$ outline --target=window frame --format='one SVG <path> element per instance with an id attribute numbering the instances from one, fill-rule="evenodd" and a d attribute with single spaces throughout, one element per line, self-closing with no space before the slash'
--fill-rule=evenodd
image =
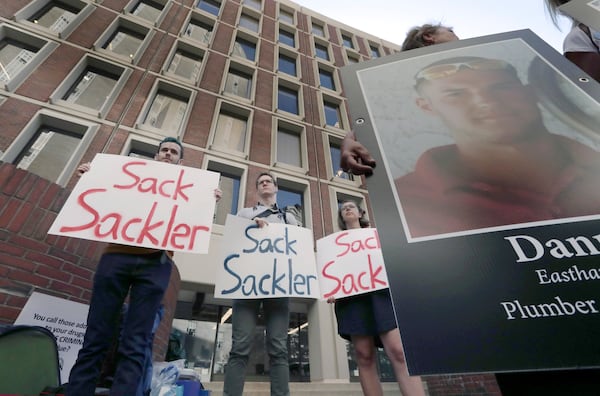
<path id="1" fill-rule="evenodd" d="M 248 169 L 247 165 L 213 155 L 207 153 L 203 158 L 202 165 L 202 169 L 218 172 L 226 172 L 233 175 L 239 176 L 240 180 L 237 212 L 244 207 L 247 187 Z M 217 234 L 223 234 L 225 229 L 224 225 L 216 223 L 213 223 L 213 231 Z"/>
<path id="2" fill-rule="evenodd" d="M 259 59 L 259 51 L 258 38 L 254 36 L 248 34 L 242 31 L 238 31 L 236 35 L 233 36 L 233 39 L 231 44 L 231 48 L 229 52 L 232 57 L 239 61 L 245 62 L 249 64 L 256 65 Z M 254 59 L 252 60 L 244 56 L 243 57 L 235 53 L 236 42 L 238 44 L 238 39 L 250 43 L 254 45 Z"/>
<path id="3" fill-rule="evenodd" d="M 68 160 L 63 170 L 56 180 L 51 181 L 57 184 L 65 187 L 73 175 L 87 149 L 91 144 L 96 133 L 99 128 L 99 124 L 47 109 L 42 109 L 35 114 L 25 126 L 0 158 L 1 161 L 13 163 L 41 128 L 45 126 L 58 129 L 81 136 L 80 141 L 76 149 Z"/>
<path id="4" fill-rule="evenodd" d="M 253 112 L 251 108 L 223 100 L 218 100 L 215 107 L 215 111 L 212 118 L 212 122 L 208 141 L 209 141 L 208 148 L 214 151 L 232 155 L 239 158 L 248 159 L 252 132 Z M 244 141 L 244 147 L 243 151 L 240 151 L 216 145 L 214 141 L 217 131 L 219 116 L 223 113 L 228 113 L 233 116 L 237 116 L 246 120 L 246 133 Z"/>
<path id="5" fill-rule="evenodd" d="M 219 0 L 197 0 L 194 5 L 193 9 L 200 12 L 206 14 L 204 15 L 209 15 L 212 17 L 218 18 L 222 12 L 223 8 L 223 2 Z M 214 7 L 217 2 L 219 5 L 218 10 L 216 14 L 210 11 L 200 8 L 200 4 L 204 2 L 208 3 Z"/>
<path id="6" fill-rule="evenodd" d="M 314 17 L 310 17 L 310 34 L 314 36 L 325 40 L 329 40 L 329 38 L 327 26 L 326 22 L 323 21 L 315 18 Z M 315 29 L 315 26 L 319 27 L 322 33 L 322 35 L 314 33 Z"/>
<path id="7" fill-rule="evenodd" d="M 253 8 L 248 8 L 244 9 L 241 9 L 238 19 L 237 25 L 236 25 L 238 29 L 242 29 L 248 33 L 256 35 L 260 35 L 262 30 L 262 21 L 261 14 Z M 245 17 L 251 18 L 257 21 L 257 30 L 254 30 L 242 25 L 242 18 Z"/>
<path id="8" fill-rule="evenodd" d="M 224 96 L 226 96 L 240 100 L 249 104 L 253 104 L 256 90 L 256 73 L 257 75 L 256 69 L 249 66 L 245 64 L 237 62 L 231 59 L 228 59 L 225 66 L 226 73 L 223 73 L 222 83 L 220 92 Z M 228 77 L 232 70 L 240 74 L 244 74 L 249 76 L 251 80 L 249 86 L 248 97 L 244 96 L 238 95 L 234 93 L 226 91 Z"/>
<path id="9" fill-rule="evenodd" d="M 215 35 L 214 33 L 215 29 L 215 21 L 209 17 L 195 10 L 192 10 L 189 16 L 186 20 L 182 25 L 182 29 L 179 33 L 179 37 L 184 40 L 190 43 L 190 45 L 195 45 L 191 43 L 196 43 L 195 46 L 199 43 L 202 47 L 206 48 L 210 47 Z M 204 27 L 200 25 L 208 26 L 211 28 L 210 32 L 210 36 L 208 40 L 204 41 L 197 39 L 187 35 L 186 32 L 190 24 L 194 24 L 200 27 Z"/>
<path id="10" fill-rule="evenodd" d="M 96 8 L 93 4 L 80 0 L 34 0 L 14 14 L 14 20 L 29 27 L 54 35 L 59 38 L 65 38 L 69 36 Z M 79 10 L 71 22 L 60 32 L 56 32 L 29 20 L 49 6 L 52 3 L 62 3 L 65 5 Z"/>
<path id="11" fill-rule="evenodd" d="M 278 25 L 277 36 L 276 42 L 278 46 L 284 45 L 287 49 L 288 48 L 298 49 L 298 35 L 296 30 L 291 28 L 284 25 Z M 287 38 L 291 38 L 293 41 L 293 46 L 284 41 L 281 41 L 281 35 L 283 31 L 285 37 L 285 34 L 289 34 L 291 36 L 286 36 Z"/>
<path id="12" fill-rule="evenodd" d="M 275 58 L 276 70 L 277 74 L 278 74 L 299 80 L 302 78 L 301 65 L 300 66 L 299 56 L 297 52 L 293 51 L 288 48 L 277 46 L 277 51 L 275 52 L 276 60 Z M 295 75 L 289 74 L 281 69 L 279 66 L 280 64 L 280 55 L 294 60 L 295 64 L 295 69 L 296 73 Z"/>
<path id="13" fill-rule="evenodd" d="M 279 190 L 283 189 L 294 190 L 297 192 L 302 194 L 304 206 L 303 207 L 303 218 L 304 216 L 302 227 L 310 229 L 313 229 L 312 216 L 312 209 L 310 189 L 310 184 L 309 180 L 282 173 L 278 171 L 273 171 L 272 174 L 276 177 Z"/>
<path id="14" fill-rule="evenodd" d="M 151 132 L 162 138 L 172 136 L 179 138 L 183 135 L 187 127 L 188 122 L 197 92 L 194 90 L 183 87 L 162 79 L 156 79 L 139 114 L 134 126 L 138 129 Z M 177 131 L 173 131 L 172 129 L 163 127 L 155 127 L 145 123 L 157 95 L 163 91 L 167 96 L 187 99 L 186 109 Z"/>
<path id="15" fill-rule="evenodd" d="M 356 51 L 357 45 L 354 34 L 353 34 L 344 30 L 340 31 L 340 42 L 342 47 L 348 50 Z M 350 42 L 350 46 L 346 45 L 346 37 Z"/>
<path id="16" fill-rule="evenodd" d="M 331 47 L 328 42 L 317 37 L 314 37 L 313 42 L 313 50 L 314 58 L 320 62 L 325 62 L 331 64 L 333 64 L 333 59 L 332 54 Z M 324 47 L 327 52 L 327 59 L 323 58 L 318 55 L 317 48 L 320 47 Z"/>
<path id="17" fill-rule="evenodd" d="M 305 174 L 308 174 L 308 148 L 306 134 L 306 128 L 301 124 L 274 117 L 272 122 L 271 151 L 271 165 L 278 168 L 286 169 Z M 300 152 L 300 157 L 301 165 L 299 166 L 278 161 L 278 137 L 280 129 L 284 129 L 299 136 Z"/>
<path id="18" fill-rule="evenodd" d="M 276 83 L 277 88 L 273 93 L 273 103 L 274 107 L 273 111 L 278 114 L 287 116 L 297 120 L 304 120 L 305 115 L 304 110 L 303 90 L 301 85 L 297 82 L 291 81 L 280 76 L 276 79 Z M 293 90 L 297 93 L 298 107 L 298 114 L 292 113 L 285 110 L 279 108 L 279 90 L 281 86 L 289 90 Z"/>
<path id="19" fill-rule="evenodd" d="M 130 63 L 137 64 L 148 46 L 154 34 L 154 30 L 145 25 L 140 25 L 137 20 L 133 20 L 128 16 L 120 16 L 114 20 L 96 41 L 93 45 L 93 49 L 101 53 L 114 59 L 125 60 L 129 60 Z M 118 54 L 103 47 L 108 44 L 109 39 L 113 38 L 120 28 L 136 33 L 144 37 L 135 53 L 128 56 Z"/>
<path id="20" fill-rule="evenodd" d="M 369 215 L 369 209 L 367 205 L 367 201 L 366 196 L 361 193 L 354 191 L 345 190 L 335 186 L 329 186 L 330 208 L 332 212 L 332 216 L 333 232 L 342 231 L 338 224 L 338 199 L 343 200 L 353 200 L 358 202 L 362 209 L 364 209 L 370 222 L 370 227 L 373 227 L 372 221 Z"/>
<path id="21" fill-rule="evenodd" d="M 320 97 L 320 105 L 319 107 L 322 119 L 322 126 L 327 129 L 330 129 L 338 131 L 346 131 L 349 125 L 348 116 L 346 109 L 345 103 L 343 98 L 327 94 L 328 93 L 320 92 L 318 94 Z M 331 125 L 327 124 L 327 121 L 325 111 L 325 102 L 335 103 L 338 107 L 339 111 L 339 123 L 342 124 L 338 127 Z"/>
<path id="22" fill-rule="evenodd" d="M 286 26 L 296 27 L 297 23 L 296 10 L 292 9 L 294 8 L 289 8 L 279 3 L 279 7 L 278 7 L 276 19 L 277 19 L 278 23 L 282 23 L 288 25 Z M 291 22 L 286 19 L 281 19 L 281 17 L 282 9 L 284 13 L 289 13 L 291 17 L 292 21 Z"/>
<path id="23" fill-rule="evenodd" d="M 95 115 L 100 118 L 105 117 L 121 90 L 132 73 L 132 69 L 91 55 L 87 53 L 75 66 L 62 82 L 49 97 L 49 103 L 71 108 L 74 108 L 82 112 Z M 120 75 L 104 103 L 100 109 L 94 109 L 68 101 L 63 98 L 74 86 L 84 72 L 91 67 L 105 71 L 108 73 Z"/>
<path id="24" fill-rule="evenodd" d="M 205 49 L 194 45 L 188 41 L 183 39 L 180 39 L 175 42 L 166 58 L 161 70 L 162 75 L 174 78 L 195 85 L 199 82 L 203 74 L 206 62 L 205 61 L 207 55 Z M 169 71 L 169 69 L 178 51 L 184 52 L 194 56 L 198 56 L 200 59 L 200 66 L 196 78 L 187 78 L 173 72 Z"/>
<path id="25" fill-rule="evenodd" d="M 13 91 L 36 69 L 37 69 L 54 49 L 58 47 L 58 43 L 28 33 L 21 29 L 5 24 L 0 24 L 0 44 L 7 39 L 23 45 L 23 48 L 30 47 L 37 50 L 29 63 L 24 66 L 7 82 L 0 82 L 6 91 Z"/>
<path id="26" fill-rule="evenodd" d="M 160 25 L 164 19 L 168 12 L 172 4 L 172 2 L 168 0 L 132 0 L 124 7 L 123 12 L 128 15 L 129 15 L 137 20 L 141 21 L 144 23 L 149 24 L 156 27 Z M 141 3 L 155 3 L 162 6 L 162 8 L 157 19 L 153 21 L 150 21 L 142 17 L 133 14 L 132 11 Z"/>
<path id="27" fill-rule="evenodd" d="M 329 181 L 338 184 L 357 188 L 362 185 L 362 180 L 360 176 L 356 175 L 352 175 L 352 179 L 347 179 L 337 176 L 334 171 L 333 164 L 333 160 L 331 156 L 331 148 L 332 144 L 334 144 L 341 147 L 341 143 L 344 137 L 340 134 L 333 133 L 329 132 L 324 132 L 322 135 L 326 166 L 327 176 Z"/>
<path id="28" fill-rule="evenodd" d="M 337 94 L 341 93 L 341 82 L 336 68 L 326 63 L 316 62 L 315 66 L 316 74 L 316 81 L 318 81 L 318 87 L 322 89 L 326 89 L 327 91 L 336 93 Z M 321 69 L 331 74 L 332 83 L 334 88 L 324 86 L 321 82 Z"/>

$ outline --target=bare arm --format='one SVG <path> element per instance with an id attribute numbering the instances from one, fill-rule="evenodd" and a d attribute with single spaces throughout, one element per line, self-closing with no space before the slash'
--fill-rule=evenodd
<path id="1" fill-rule="evenodd" d="M 375 160 L 371 156 L 369 152 L 361 143 L 357 141 L 353 131 L 348 131 L 341 144 L 341 159 L 340 164 L 342 169 L 346 171 L 350 170 L 354 174 L 360 175 L 364 174 L 368 176 L 372 174 L 376 164 Z"/>

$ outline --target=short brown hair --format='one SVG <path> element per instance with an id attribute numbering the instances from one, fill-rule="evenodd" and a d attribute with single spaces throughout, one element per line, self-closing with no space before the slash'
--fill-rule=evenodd
<path id="1" fill-rule="evenodd" d="M 436 33 L 439 28 L 445 27 L 439 23 L 437 24 L 425 24 L 421 26 L 416 26 L 410 29 L 402 45 L 401 49 L 402 51 L 419 48 L 431 45 L 432 43 L 426 40 L 424 36 L 429 34 L 430 35 Z M 451 30 L 452 28 L 446 27 Z"/>
<path id="2" fill-rule="evenodd" d="M 257 177 L 255 183 L 256 188 L 258 189 L 259 181 L 260 178 L 264 176 L 269 176 L 273 182 L 274 185 L 277 186 L 277 181 L 275 177 L 269 172 L 261 172 Z"/>

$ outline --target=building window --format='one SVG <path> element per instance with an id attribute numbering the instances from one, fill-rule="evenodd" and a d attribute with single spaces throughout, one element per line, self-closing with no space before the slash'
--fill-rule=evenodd
<path id="1" fill-rule="evenodd" d="M 203 58 L 204 56 L 204 50 L 194 47 L 182 42 L 179 42 L 172 55 L 168 58 L 168 63 L 165 69 L 166 73 L 183 78 L 184 79 L 192 81 L 194 83 L 198 81 L 200 76 Z"/>
<path id="2" fill-rule="evenodd" d="M 328 61 L 330 60 L 328 48 L 326 45 L 315 43 L 315 56 L 324 60 Z"/>
<path id="3" fill-rule="evenodd" d="M 279 12 L 279 18 L 278 16 L 279 21 L 287 23 L 291 25 L 295 25 L 294 11 L 284 9 L 280 7 Z"/>
<path id="4" fill-rule="evenodd" d="M 338 104 L 325 100 L 323 101 L 324 109 L 325 121 L 326 125 L 331 126 L 338 128 L 343 128 L 341 120 L 341 114 L 340 107 Z"/>
<path id="5" fill-rule="evenodd" d="M 347 48 L 354 49 L 354 46 L 352 37 L 348 35 L 344 34 L 342 34 L 342 40 L 343 46 Z"/>
<path id="6" fill-rule="evenodd" d="M 158 142 L 154 144 L 137 140 L 132 139 L 129 144 L 129 147 L 125 154 L 130 157 L 147 159 L 151 160 L 154 159 L 155 155 L 158 151 Z"/>
<path id="7" fill-rule="evenodd" d="M 137 62 L 143 53 L 151 37 L 151 33 L 149 28 L 137 24 L 127 19 L 119 18 L 111 26 L 100 38 L 95 45 L 95 47 L 115 55 L 121 58 L 125 58 L 129 60 L 133 63 Z"/>
<path id="8" fill-rule="evenodd" d="M 295 217 L 299 224 L 308 227 L 307 222 L 307 217 L 305 211 L 306 206 L 305 203 L 305 192 L 308 186 L 279 177 L 277 178 L 278 184 L 277 203 L 279 207 L 290 213 Z"/>
<path id="9" fill-rule="evenodd" d="M 241 14 L 239 24 L 240 27 L 245 28 L 253 32 L 258 33 L 259 31 L 259 19 L 249 15 L 245 14 Z"/>
<path id="10" fill-rule="evenodd" d="M 41 9 L 32 16 L 28 18 L 29 21 L 37 25 L 45 28 L 55 33 L 59 33 L 66 29 L 75 19 L 77 15 L 83 8 L 83 6 L 78 7 L 58 1 L 50 1 Z"/>
<path id="11" fill-rule="evenodd" d="M 165 7 L 165 5 L 153 0 L 136 0 L 133 4 L 133 6 L 130 12 L 133 15 L 143 19 L 153 24 L 158 22 Z"/>
<path id="12" fill-rule="evenodd" d="M 43 111 L 34 117 L 10 146 L 0 160 L 14 164 L 19 168 L 25 169 L 41 177 L 64 186 L 71 177 L 98 127 L 97 124 L 89 123 L 54 112 Z"/>
<path id="13" fill-rule="evenodd" d="M 234 44 L 233 54 L 242 58 L 246 59 L 250 61 L 255 62 L 256 58 L 256 44 L 250 41 L 240 37 L 237 37 Z"/>
<path id="14" fill-rule="evenodd" d="M 50 102 L 73 108 L 73 104 L 84 107 L 80 111 L 85 111 L 100 117 L 104 116 L 114 101 L 121 87 L 122 87 L 133 70 L 90 56 L 86 56 L 77 64 L 61 85 L 55 91 L 50 97 Z"/>
<path id="15" fill-rule="evenodd" d="M 217 1 L 213 0 L 199 0 L 198 4 L 197 2 L 197 7 L 200 9 L 216 16 L 218 16 L 220 11 L 221 3 Z"/>
<path id="16" fill-rule="evenodd" d="M 321 24 L 314 22 L 312 22 L 312 34 L 316 35 L 314 36 L 325 37 L 325 33 L 324 26 Z"/>
<path id="17" fill-rule="evenodd" d="M 43 125 L 38 131 L 21 153 L 14 163 L 19 168 L 27 170 L 39 176 L 48 180 L 55 181 L 62 172 L 70 158 L 71 153 L 75 151 L 80 142 L 81 136 L 62 130 Z"/>
<path id="18" fill-rule="evenodd" d="M 69 90 L 62 99 L 67 102 L 76 104 L 98 110 L 102 108 L 107 99 L 119 80 L 120 76 L 94 67 L 88 67 L 78 80 Z"/>
<path id="19" fill-rule="evenodd" d="M 206 45 L 210 43 L 214 26 L 210 23 L 208 21 L 192 18 L 186 27 L 182 35 L 189 38 L 200 42 Z"/>
<path id="20" fill-rule="evenodd" d="M 277 108 L 286 112 L 298 115 L 300 114 L 299 109 L 299 104 L 298 91 L 294 89 L 283 86 L 278 86 L 278 95 Z"/>
<path id="21" fill-rule="evenodd" d="M 351 54 L 347 52 L 346 54 L 347 56 L 347 63 L 350 64 L 355 64 L 360 62 L 360 59 L 358 55 L 352 54 Z"/>
<path id="22" fill-rule="evenodd" d="M 330 164 L 333 178 L 337 178 L 351 181 L 355 180 L 353 175 L 343 171 L 340 165 L 341 157 L 341 139 L 329 136 L 329 144 Z"/>
<path id="23" fill-rule="evenodd" d="M 297 63 L 296 58 L 282 54 L 280 51 L 278 61 L 278 71 L 288 74 L 292 76 L 297 77 Z"/>
<path id="24" fill-rule="evenodd" d="M 245 173 L 244 169 L 239 168 L 235 166 L 209 159 L 206 169 L 212 171 L 220 173 L 220 178 L 219 187 L 223 192 L 222 197 L 216 205 L 214 223 L 224 225 L 228 214 L 236 214 L 240 208 L 242 184 L 241 181 Z"/>
<path id="25" fill-rule="evenodd" d="M 211 148 L 234 153 L 237 155 L 243 154 L 246 152 L 249 117 L 249 111 L 225 104 L 221 108 L 217 118 Z"/>
<path id="26" fill-rule="evenodd" d="M 253 75 L 244 71 L 237 70 L 236 68 L 230 67 L 229 71 L 227 75 L 225 83 L 224 92 L 228 93 L 248 99 L 251 99 L 252 87 Z"/>
<path id="27" fill-rule="evenodd" d="M 2 66 L 0 69 L 0 83 L 3 83 L 6 90 L 13 90 L 21 83 L 28 73 L 32 71 L 40 64 L 41 60 L 53 50 L 58 44 L 44 40 L 3 24 L 0 28 L 0 63 Z"/>
<path id="28" fill-rule="evenodd" d="M 15 13 L 14 19 L 38 29 L 53 33 L 60 37 L 65 37 L 76 28 L 78 24 L 88 16 L 95 8 L 92 4 L 78 0 L 33 0 L 25 7 Z"/>
<path id="29" fill-rule="evenodd" d="M 380 51 L 379 48 L 373 45 L 370 45 L 371 55 L 372 58 L 377 58 L 381 57 Z"/>
<path id="30" fill-rule="evenodd" d="M 243 0 L 242 4 L 245 6 L 247 6 L 253 8 L 257 10 L 261 10 L 262 9 L 262 5 L 261 0 Z"/>
<path id="31" fill-rule="evenodd" d="M 285 123 L 280 121 L 277 126 L 276 145 L 276 164 L 285 164 L 300 168 L 304 168 L 303 141 L 303 128 L 298 126 Z"/>
<path id="32" fill-rule="evenodd" d="M 319 79 L 321 87 L 327 88 L 331 90 L 336 90 L 336 88 L 333 71 L 327 70 L 321 67 L 319 67 Z"/>
<path id="33" fill-rule="evenodd" d="M 144 127 L 149 128 L 163 136 L 179 136 L 185 125 L 185 121 L 187 117 L 192 99 L 192 92 L 182 88 L 168 84 L 162 81 L 158 81 L 155 85 L 151 94 L 151 99 L 146 103 L 145 108 L 141 115 L 140 127 Z"/>
<path id="34" fill-rule="evenodd" d="M 282 29 L 279 29 L 279 42 L 283 44 L 287 45 L 293 48 L 295 48 L 295 34 L 286 30 Z"/>

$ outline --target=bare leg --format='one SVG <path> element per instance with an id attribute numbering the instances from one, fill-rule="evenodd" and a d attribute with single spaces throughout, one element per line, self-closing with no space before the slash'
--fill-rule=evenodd
<path id="1" fill-rule="evenodd" d="M 364 396 L 382 396 L 383 392 L 379 378 L 376 362 L 376 349 L 374 343 L 373 337 L 367 336 L 358 336 L 352 335 L 352 341 L 356 355 L 356 360 L 359 370 L 359 377 Z"/>
<path id="2" fill-rule="evenodd" d="M 397 328 L 388 332 L 380 334 L 380 337 L 384 346 L 385 351 L 392 364 L 396 378 L 403 396 L 424 396 L 425 394 L 424 388 L 420 376 L 409 376 L 399 331 Z"/>

